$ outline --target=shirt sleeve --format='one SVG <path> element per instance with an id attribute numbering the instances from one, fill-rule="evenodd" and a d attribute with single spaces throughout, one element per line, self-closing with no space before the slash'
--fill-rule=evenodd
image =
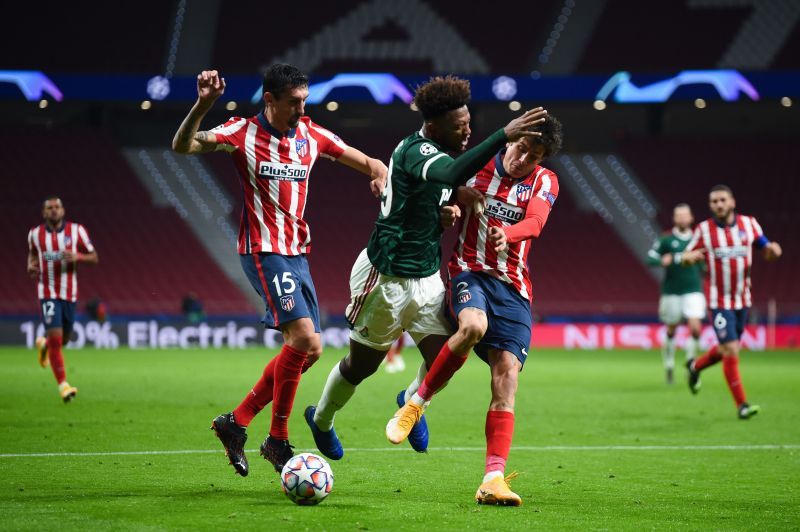
<path id="1" fill-rule="evenodd" d="M 426 142 L 415 144 L 409 148 L 406 154 L 406 166 L 409 173 L 425 180 L 446 184 L 455 187 L 463 184 L 485 165 L 505 143 L 507 139 L 503 130 L 500 129 L 476 146 L 454 159 L 445 153 L 439 152 L 437 148 L 430 143 Z"/>
<path id="2" fill-rule="evenodd" d="M 504 229 L 505 234 L 509 244 L 540 236 L 555 202 L 559 191 L 558 181 L 556 175 L 544 173 L 542 178 L 539 190 L 528 203 L 523 220 Z"/>
<path id="3" fill-rule="evenodd" d="M 652 246 L 648 252 L 647 259 L 647 264 L 651 266 L 660 266 L 661 264 L 660 259 L 661 261 L 662 254 L 661 250 L 662 246 L 662 239 L 658 237 L 655 241 Z"/>
<path id="4" fill-rule="evenodd" d="M 704 240 L 701 232 L 699 224 L 695 229 L 693 233 L 692 237 L 686 247 L 686 251 L 693 251 L 699 249 L 704 249 L 706 248 Z"/>
<path id="5" fill-rule="evenodd" d="M 87 253 L 94 253 L 95 249 L 90 239 L 87 231 L 84 226 L 78 224 L 78 245 L 77 247 L 80 252 Z"/>
<path id="6" fill-rule="evenodd" d="M 319 151 L 321 155 L 334 160 L 338 159 L 349 146 L 337 135 L 313 122 L 309 122 L 309 132 L 314 135 L 314 139 L 318 142 Z"/>
<path id="7" fill-rule="evenodd" d="M 233 151 L 244 146 L 244 138 L 247 128 L 246 129 L 247 119 L 240 117 L 231 117 L 228 121 L 210 130 L 214 135 L 219 148 L 226 151 Z"/>

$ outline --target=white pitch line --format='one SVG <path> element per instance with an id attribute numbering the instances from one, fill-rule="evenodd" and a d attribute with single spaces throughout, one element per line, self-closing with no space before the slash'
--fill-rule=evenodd
<path id="1" fill-rule="evenodd" d="M 759 445 L 641 445 L 637 446 L 625 445 L 571 446 L 513 446 L 511 451 L 545 452 L 556 451 L 738 451 L 761 450 L 791 450 L 800 449 L 800 444 L 763 444 Z M 143 455 L 221 454 L 222 450 L 176 450 L 140 451 L 84 452 L 41 453 L 6 453 L 0 454 L 0 458 L 68 457 L 134 456 Z M 345 448 L 349 452 L 413 452 L 408 447 L 382 447 L 380 448 Z M 431 447 L 427 451 L 438 452 L 485 452 L 485 447 Z M 317 452 L 317 449 L 306 449 L 301 452 Z M 247 452 L 256 453 L 258 449 L 252 449 Z"/>

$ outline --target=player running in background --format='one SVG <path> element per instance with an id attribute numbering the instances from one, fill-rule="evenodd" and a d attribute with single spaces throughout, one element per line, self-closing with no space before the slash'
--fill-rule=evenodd
<path id="1" fill-rule="evenodd" d="M 247 476 L 248 464 L 244 451 L 246 426 L 272 400 L 272 418 L 269 434 L 260 447 L 261 453 L 279 472 L 293 453 L 289 443 L 288 422 L 301 373 L 320 357 L 321 345 L 318 304 L 306 257 L 311 248 L 310 231 L 303 217 L 306 203 L 310 170 L 320 157 L 336 160 L 369 176 L 373 193 L 378 194 L 387 170 L 384 164 L 347 145 L 337 136 L 305 117 L 304 107 L 308 93 L 308 78 L 291 65 L 277 64 L 269 68 L 263 79 L 264 111 L 249 118 L 235 117 L 210 131 L 198 131 L 200 122 L 224 91 L 225 83 L 216 71 L 204 71 L 197 77 L 198 99 L 175 135 L 172 148 L 178 153 L 197 153 L 224 150 L 231 154 L 239 174 L 244 197 L 238 244 L 241 265 L 252 285 L 265 302 L 266 312 L 263 323 L 282 332 L 284 345 L 279 354 L 267 364 L 261 377 L 236 409 L 214 419 L 212 425 L 237 473 Z"/>
<path id="2" fill-rule="evenodd" d="M 406 330 L 416 343 L 424 358 L 417 375 L 422 378 L 451 332 L 443 311 L 445 290 L 439 272 L 441 260 L 441 233 L 440 208 L 450 202 L 453 187 L 463 184 L 493 156 L 508 140 L 538 134 L 527 131 L 546 117 L 546 111 L 539 108 L 526 112 L 473 148 L 454 159 L 448 153 L 464 152 L 471 133 L 469 112 L 470 88 L 468 81 L 449 76 L 434 78 L 416 89 L 414 101 L 423 118 L 422 128 L 400 141 L 392 153 L 380 214 L 367 246 L 356 259 L 350 278 L 351 302 L 345 313 L 351 328 L 349 354 L 333 367 L 316 407 L 308 406 L 305 416 L 319 450 L 333 460 L 341 459 L 344 452 L 333 426 L 335 414 L 348 402 L 361 382 L 376 371 L 392 344 Z M 414 450 L 421 452 L 427 450 L 428 434 L 424 419 L 416 419 L 419 423 L 409 440 Z M 408 399 L 408 390 L 401 390 L 395 399 L 400 406 Z"/>
<path id="3" fill-rule="evenodd" d="M 696 394 L 700 387 L 700 372 L 722 360 L 725 377 L 735 402 L 740 419 L 747 419 L 760 411 L 759 406 L 748 404 L 739 372 L 740 340 L 746 324 L 748 311 L 752 304 L 750 273 L 752 265 L 752 246 L 756 246 L 767 261 L 777 260 L 782 254 L 781 246 L 776 242 L 770 242 L 764 234 L 761 227 L 754 217 L 735 213 L 735 199 L 730 188 L 724 185 L 717 185 L 710 190 L 709 202 L 713 217 L 698 224 L 681 262 L 686 265 L 694 264 L 705 259 L 708 279 L 707 296 L 713 327 L 720 344 L 713 347 L 704 355 L 687 363 L 690 390 Z"/>
<path id="4" fill-rule="evenodd" d="M 404 371 L 406 366 L 402 354 L 405 344 L 405 334 L 401 334 L 395 342 L 390 348 L 386 355 L 384 363 L 384 368 L 387 373 L 396 373 Z"/>
<path id="5" fill-rule="evenodd" d="M 542 134 L 540 138 L 524 138 L 510 143 L 459 190 L 458 198 L 467 210 L 460 227 L 460 235 L 448 266 L 450 277 L 448 299 L 451 318 L 458 323 L 458 330 L 446 343 L 418 389 L 387 424 L 386 433 L 391 443 L 399 443 L 406 438 L 433 396 L 465 362 L 471 348 L 490 366 L 492 396 L 485 422 L 487 447 L 484 478 L 474 498 L 481 504 L 521 505 L 521 498 L 511 490 L 504 472 L 511 445 L 514 426 L 514 406 L 519 374 L 526 360 L 531 336 L 531 282 L 527 264 L 532 239 L 540 236 L 559 191 L 557 175 L 538 164 L 561 149 L 562 140 L 561 123 L 554 117 L 548 115 L 544 123 L 534 128 Z"/>
<path id="6" fill-rule="evenodd" d="M 685 320 L 690 330 L 690 336 L 686 341 L 685 349 L 687 362 L 695 358 L 702 323 L 706 310 L 705 298 L 702 292 L 701 279 L 702 266 L 698 265 L 683 267 L 681 263 L 682 255 L 692 236 L 693 215 L 688 204 L 682 203 L 675 206 L 673 212 L 674 227 L 655 241 L 648 253 L 648 264 L 652 266 L 661 266 L 665 268 L 665 273 L 661 288 L 661 295 L 659 303 L 659 318 L 666 326 L 666 339 L 661 351 L 668 384 L 672 384 L 675 364 L 675 333 L 679 324 Z"/>
<path id="7" fill-rule="evenodd" d="M 97 265 L 99 259 L 85 228 L 80 224 L 64 220 L 65 212 L 62 202 L 57 196 L 49 196 L 44 200 L 42 213 L 45 222 L 29 231 L 27 271 L 32 278 L 38 278 L 38 292 L 39 306 L 46 332 L 46 338 L 37 338 L 36 345 L 40 365 L 45 368 L 49 362 L 57 382 L 60 395 L 65 403 L 75 398 L 79 390 L 67 382 L 62 349 L 66 339 L 68 343 L 74 324 L 78 289 L 77 266 L 79 262 Z"/>

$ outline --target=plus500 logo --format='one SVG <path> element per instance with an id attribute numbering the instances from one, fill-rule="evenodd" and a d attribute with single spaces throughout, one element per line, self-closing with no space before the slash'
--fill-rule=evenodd
<path id="1" fill-rule="evenodd" d="M 308 168 L 304 165 L 287 163 L 261 162 L 258 168 L 258 175 L 263 178 L 279 180 L 297 181 L 306 180 L 308 173 Z"/>
<path id="2" fill-rule="evenodd" d="M 487 215 L 492 217 L 512 224 L 522 220 L 525 211 L 519 207 L 507 204 L 498 200 L 488 199 L 487 200 L 485 211 Z"/>

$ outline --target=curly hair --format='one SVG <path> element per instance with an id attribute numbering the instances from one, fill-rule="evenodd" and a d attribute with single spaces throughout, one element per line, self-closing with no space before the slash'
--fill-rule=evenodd
<path id="1" fill-rule="evenodd" d="M 559 152 L 562 147 L 563 141 L 562 124 L 555 116 L 548 114 L 544 122 L 537 125 L 532 128 L 533 131 L 541 132 L 542 136 L 534 138 L 534 142 L 545 147 L 545 158 L 551 157 Z"/>
<path id="2" fill-rule="evenodd" d="M 469 81 L 449 75 L 445 77 L 433 77 L 427 82 L 417 87 L 415 92 L 414 103 L 426 121 L 443 115 L 452 110 L 460 108 L 468 104 L 471 97 Z"/>

